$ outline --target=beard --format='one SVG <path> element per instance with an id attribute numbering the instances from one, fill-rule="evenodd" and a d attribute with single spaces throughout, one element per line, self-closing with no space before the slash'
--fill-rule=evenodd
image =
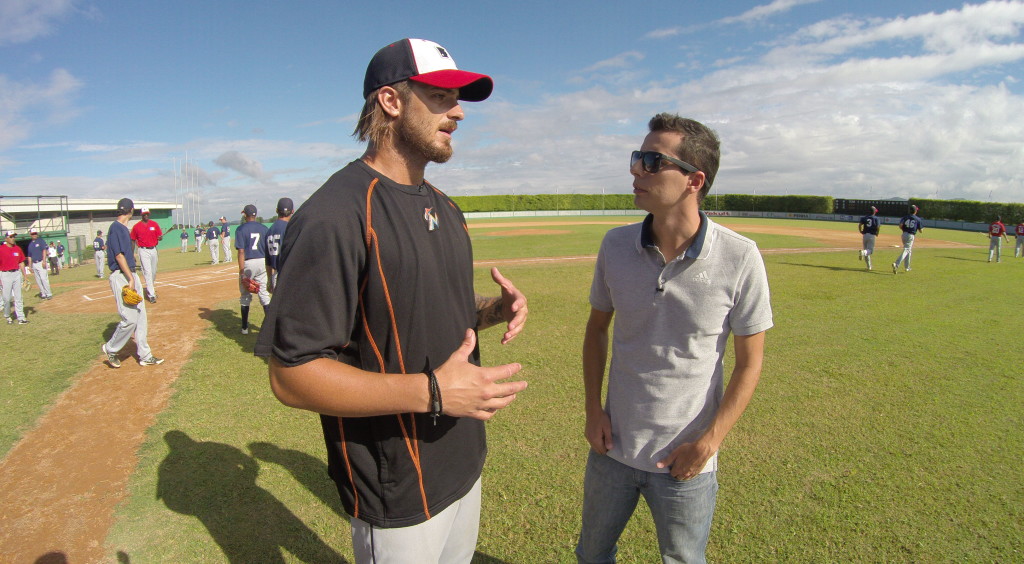
<path id="1" fill-rule="evenodd" d="M 397 137 L 398 143 L 423 157 L 428 161 L 438 163 L 443 163 L 449 160 L 454 152 L 449 140 L 443 143 L 436 142 L 434 137 L 440 127 L 453 130 L 457 127 L 454 121 L 446 122 L 439 125 L 427 119 L 406 118 L 399 120 L 396 124 L 395 132 Z"/>

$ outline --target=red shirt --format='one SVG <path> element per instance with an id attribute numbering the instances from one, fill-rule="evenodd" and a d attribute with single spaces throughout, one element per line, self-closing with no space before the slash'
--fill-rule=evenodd
<path id="1" fill-rule="evenodd" d="M 149 220 L 147 221 L 140 221 L 133 226 L 130 234 L 131 240 L 136 242 L 141 247 L 155 247 L 163 233 L 159 225 L 155 221 Z"/>
<path id="2" fill-rule="evenodd" d="M 989 235 L 997 237 L 1003 235 L 1006 231 L 1005 225 L 1001 221 L 997 221 L 990 224 L 989 229 Z"/>
<path id="3" fill-rule="evenodd" d="M 12 247 L 5 242 L 0 244 L 0 271 L 7 271 L 18 270 L 20 266 L 26 259 L 23 251 L 19 245 L 16 244 Z"/>

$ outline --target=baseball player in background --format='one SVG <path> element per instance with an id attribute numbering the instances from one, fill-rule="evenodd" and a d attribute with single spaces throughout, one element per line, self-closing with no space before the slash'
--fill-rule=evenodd
<path id="1" fill-rule="evenodd" d="M 142 287 L 142 282 L 136 271 L 136 266 L 131 235 L 127 226 L 134 210 L 134 202 L 128 198 L 122 198 L 118 203 L 116 213 L 118 218 L 111 224 L 107 234 L 107 264 L 111 273 L 108 279 L 115 301 L 120 320 L 109 340 L 100 347 L 111 367 L 118 369 L 121 365 L 119 353 L 134 335 L 140 366 L 159 365 L 164 360 L 153 356 L 148 343 L 148 322 L 144 300 L 132 305 L 125 303 L 122 293 L 124 285 L 136 292 Z"/>
<path id="2" fill-rule="evenodd" d="M 257 210 L 254 205 L 250 204 L 244 206 L 242 223 L 236 228 L 235 241 L 239 270 L 239 283 L 242 326 L 241 330 L 242 334 L 249 334 L 249 314 L 252 295 L 252 289 L 249 285 L 250 280 L 259 285 L 258 294 L 259 300 L 265 311 L 270 302 L 270 294 L 268 290 L 266 265 L 267 249 L 267 227 L 256 221 Z"/>
<path id="3" fill-rule="evenodd" d="M 202 244 L 204 237 L 204 229 L 200 226 L 197 225 L 194 231 L 195 245 L 195 252 L 200 252 Z"/>
<path id="4" fill-rule="evenodd" d="M 51 241 L 48 248 L 48 257 L 50 268 L 50 273 L 54 275 L 60 275 L 58 251 L 55 246 L 55 243 Z"/>
<path id="5" fill-rule="evenodd" d="M 220 231 L 210 220 L 205 236 L 210 252 L 213 266 L 219 264 Z M 228 260 L 229 255 L 224 258 Z"/>
<path id="6" fill-rule="evenodd" d="M 47 269 L 48 255 L 48 248 L 45 242 L 40 238 L 38 229 L 32 228 L 30 232 L 31 240 L 28 245 L 28 263 L 40 292 L 40 298 L 45 300 L 53 298 L 48 278 L 49 274 Z"/>
<path id="7" fill-rule="evenodd" d="M 1002 223 L 1000 215 L 988 226 L 988 234 L 990 239 L 988 259 L 989 264 L 992 260 L 994 255 L 997 263 L 1001 261 L 1001 248 L 1003 240 L 1008 240 L 1006 226 Z"/>
<path id="8" fill-rule="evenodd" d="M 893 274 L 897 274 L 899 265 L 903 262 L 906 273 L 911 270 L 911 259 L 912 249 L 916 234 L 923 230 L 922 220 L 917 214 L 920 208 L 915 205 L 911 205 L 911 213 L 901 218 L 899 224 L 902 234 L 903 249 L 896 262 L 892 264 Z"/>
<path id="9" fill-rule="evenodd" d="M 859 253 L 859 259 L 865 261 L 868 270 L 872 270 L 871 256 L 873 253 L 877 236 L 879 232 L 880 224 L 877 216 L 878 210 L 875 206 L 871 206 L 870 213 L 862 217 L 860 220 L 858 228 L 862 236 L 862 242 L 863 248 Z"/>
<path id="10" fill-rule="evenodd" d="M 231 239 L 230 228 L 225 217 L 221 216 L 220 220 L 221 224 L 220 228 L 222 252 L 226 263 L 232 255 L 231 248 Z"/>
<path id="11" fill-rule="evenodd" d="M 3 243 L 0 247 L 0 285 L 2 285 L 2 292 L 3 314 L 8 324 L 12 324 L 14 320 L 11 316 L 12 310 L 19 324 L 23 325 L 28 323 L 23 307 L 22 288 L 23 274 L 21 270 L 21 264 L 27 260 L 21 247 L 15 241 L 16 233 L 12 231 L 6 231 Z"/>
<path id="12" fill-rule="evenodd" d="M 101 279 L 104 277 L 103 272 L 106 260 L 105 259 L 105 254 L 106 246 L 103 238 L 102 237 L 102 231 L 98 229 L 97 235 L 93 242 L 94 254 L 94 260 L 96 267 L 96 276 Z"/>
<path id="13" fill-rule="evenodd" d="M 1014 257 L 1024 257 L 1024 220 L 1016 225 L 1015 230 L 1016 239 L 1015 244 L 1015 250 Z"/>
<path id="14" fill-rule="evenodd" d="M 181 232 L 180 238 L 181 248 L 181 253 L 186 253 L 188 250 L 188 240 L 189 236 L 186 228 L 182 227 Z"/>
<path id="15" fill-rule="evenodd" d="M 163 235 L 162 229 L 157 222 L 150 220 L 150 211 L 147 207 L 141 210 L 141 221 L 133 226 L 130 233 L 131 239 L 138 248 L 139 260 L 146 286 L 147 298 L 151 303 L 156 303 L 155 277 L 157 272 L 158 256 L 157 246 Z"/>
<path id="16" fill-rule="evenodd" d="M 66 267 L 65 256 L 65 248 L 62 241 L 58 241 L 56 247 L 57 251 L 58 263 L 58 273 Z"/>
<path id="17" fill-rule="evenodd" d="M 278 270 L 278 258 L 282 241 L 289 221 L 294 210 L 294 206 L 291 198 L 282 198 L 278 201 L 276 209 L 278 218 L 270 227 L 267 234 L 267 258 L 266 262 L 268 277 L 268 291 L 272 293 L 276 285 Z"/>

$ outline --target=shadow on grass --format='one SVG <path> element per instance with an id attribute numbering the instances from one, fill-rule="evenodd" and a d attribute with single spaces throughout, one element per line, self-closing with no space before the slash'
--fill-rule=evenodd
<path id="1" fill-rule="evenodd" d="M 250 319 L 249 334 L 244 336 L 241 332 L 241 315 L 239 305 L 234 309 L 221 309 L 199 308 L 199 317 L 212 323 L 217 331 L 238 344 L 239 348 L 243 350 L 252 351 L 260 326 L 252 323 L 252 315 Z"/>
<path id="2" fill-rule="evenodd" d="M 867 270 L 865 266 L 855 267 L 845 267 L 831 266 L 819 264 L 793 263 L 785 263 L 789 266 L 807 267 L 810 268 L 824 269 L 841 272 L 862 272 L 868 274 L 885 274 L 887 271 L 891 276 L 891 267 L 881 268 L 876 264 L 874 270 Z"/>
<path id="3" fill-rule="evenodd" d="M 952 260 L 956 260 L 968 262 L 987 262 L 987 254 L 976 257 L 969 257 L 971 258 L 960 256 L 951 256 L 945 255 L 941 256 L 937 256 L 934 258 L 939 258 Z"/>
<path id="4" fill-rule="evenodd" d="M 344 558 L 325 543 L 272 494 L 256 484 L 259 468 L 257 460 L 235 447 L 222 443 L 194 440 L 182 431 L 172 430 L 163 435 L 170 451 L 159 466 L 156 496 L 171 510 L 181 514 L 194 516 L 204 525 L 230 562 L 284 562 L 283 549 L 303 562 L 347 562 Z M 299 470 L 302 475 L 311 471 Z"/>
<path id="5" fill-rule="evenodd" d="M 271 443 L 263 442 L 249 443 L 248 447 L 254 458 L 260 461 L 277 464 L 289 472 L 295 479 L 299 483 L 318 498 L 335 513 L 348 523 L 349 519 L 342 506 L 334 481 L 329 477 L 326 464 L 320 459 L 303 452 L 291 449 L 283 449 Z"/>
<path id="6" fill-rule="evenodd" d="M 480 552 L 475 552 L 472 561 L 473 564 L 509 564 L 505 561 Z"/>

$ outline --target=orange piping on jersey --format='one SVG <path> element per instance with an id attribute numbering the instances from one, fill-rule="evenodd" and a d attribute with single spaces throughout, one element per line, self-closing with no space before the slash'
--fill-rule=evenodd
<path id="1" fill-rule="evenodd" d="M 373 250 L 375 256 L 391 324 L 400 369 L 401 373 L 406 374 L 404 359 L 393 306 L 380 255 L 380 245 L 375 231 L 372 226 L 372 194 L 379 180 L 375 177 L 368 187 L 366 199 L 366 233 L 365 240 L 368 255 Z M 428 506 L 419 454 L 419 443 L 416 430 L 414 414 L 410 414 L 412 433 L 411 437 L 406 427 L 402 414 L 396 414 L 402 431 L 404 440 L 417 473 L 418 482 L 425 515 L 429 521 L 431 517 Z M 364 330 L 377 358 L 381 373 L 385 373 L 386 369 L 381 353 L 369 328 L 363 296 L 367 283 L 368 278 L 363 281 L 360 290 L 359 301 L 363 319 Z"/>
<path id="2" fill-rule="evenodd" d="M 354 481 L 351 463 L 348 453 L 344 429 L 344 421 L 342 417 L 338 417 L 338 426 L 342 455 L 352 490 L 354 505 L 353 517 L 359 518 L 359 496 Z M 374 352 L 383 371 L 383 360 L 376 344 L 373 340 L 372 335 L 366 322 L 365 307 L 363 299 L 363 291 L 365 290 L 366 280 L 364 280 L 361 286 L 359 294 L 359 306 L 362 313 L 364 330 L 369 337 Z M 367 201 L 367 215 L 368 227 L 366 237 L 366 241 L 367 247 L 369 247 L 371 239 L 375 237 L 369 225 L 371 214 L 368 196 Z M 371 193 L 377 181 L 376 177 L 371 183 L 369 187 Z"/>
<path id="3" fill-rule="evenodd" d="M 343 418 L 338 417 L 338 426 L 340 434 L 340 441 L 342 449 L 343 459 L 344 459 L 347 473 L 352 488 L 352 492 L 354 500 L 354 506 L 353 517 L 359 518 L 359 497 L 355 486 L 351 463 L 349 459 L 343 424 Z"/>
<path id="4" fill-rule="evenodd" d="M 364 300 L 364 293 L 369 279 L 365 277 L 361 284 L 359 294 L 359 303 L 360 311 L 362 315 L 364 332 L 367 336 L 380 368 L 381 373 L 385 372 L 384 360 L 371 331 L 367 320 L 366 311 Z M 372 227 L 372 218 L 371 195 L 379 179 L 374 178 L 371 182 L 368 188 L 366 203 L 366 219 L 367 223 L 365 241 L 368 254 L 373 243 L 376 239 L 376 234 Z"/>

